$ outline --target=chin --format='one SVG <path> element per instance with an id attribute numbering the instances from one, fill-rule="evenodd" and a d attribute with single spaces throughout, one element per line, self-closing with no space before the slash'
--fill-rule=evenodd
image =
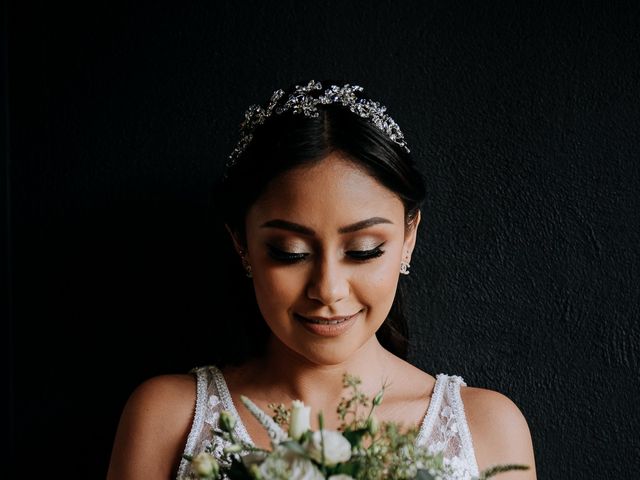
<path id="1" fill-rule="evenodd" d="M 367 325 L 371 320 L 366 309 L 362 309 L 358 314 L 352 326 L 345 331 L 338 333 L 325 335 L 310 331 L 301 325 L 300 320 L 291 315 L 290 320 L 292 324 L 287 328 L 283 329 L 271 324 L 270 326 L 275 340 L 283 347 L 302 361 L 318 365 L 338 365 L 347 361 L 355 355 L 367 344 L 374 339 L 376 330 Z"/>
<path id="2" fill-rule="evenodd" d="M 344 363 L 354 356 L 358 351 L 367 341 L 354 342 L 353 339 L 344 338 L 339 340 L 317 342 L 313 344 L 307 344 L 306 348 L 302 342 L 298 343 L 289 347 L 306 360 L 311 363 L 321 366 L 339 365 Z"/>

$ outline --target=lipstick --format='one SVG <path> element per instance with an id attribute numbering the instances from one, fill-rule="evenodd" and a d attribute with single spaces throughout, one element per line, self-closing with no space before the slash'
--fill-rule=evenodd
<path id="1" fill-rule="evenodd" d="M 356 322 L 360 312 L 356 312 L 358 313 L 345 317 L 305 317 L 295 313 L 294 316 L 307 330 L 316 335 L 328 337 L 334 337 L 342 334 L 351 328 Z"/>

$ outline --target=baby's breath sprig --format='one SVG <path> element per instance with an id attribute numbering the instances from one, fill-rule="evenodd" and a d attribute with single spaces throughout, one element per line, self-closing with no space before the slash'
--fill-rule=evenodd
<path id="1" fill-rule="evenodd" d="M 274 413 L 272 417 L 275 422 L 284 430 L 288 430 L 291 415 L 291 411 L 282 403 L 277 404 L 275 403 L 269 403 L 268 408 Z"/>
<path id="2" fill-rule="evenodd" d="M 338 429 L 341 431 L 350 430 L 369 429 L 373 435 L 377 427 L 376 420 L 373 416 L 376 407 L 381 405 L 385 390 L 388 386 L 387 381 L 383 384 L 380 390 L 371 401 L 360 389 L 361 381 L 357 376 L 346 373 L 343 376 L 343 388 L 352 390 L 350 397 L 342 397 L 336 410 L 340 419 L 341 423 Z M 358 415 L 358 407 L 369 408 L 368 415 L 363 418 Z M 348 415 L 352 415 L 350 421 L 346 420 Z"/>
<path id="3" fill-rule="evenodd" d="M 361 406 L 366 409 L 369 405 L 369 400 L 365 394 L 360 390 L 361 380 L 356 376 L 346 373 L 343 376 L 343 388 L 347 389 L 351 388 L 351 396 L 347 397 L 342 397 L 337 407 L 337 412 L 341 423 L 338 430 L 343 431 L 347 429 L 355 430 L 366 427 L 366 422 L 359 418 L 358 413 L 358 407 Z M 346 418 L 351 414 L 351 419 L 349 422 Z"/>

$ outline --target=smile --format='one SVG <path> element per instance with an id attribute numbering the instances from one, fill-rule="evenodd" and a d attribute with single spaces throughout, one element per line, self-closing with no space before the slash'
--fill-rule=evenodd
<path id="1" fill-rule="evenodd" d="M 336 316 L 328 318 L 318 317 L 307 317 L 294 313 L 294 316 L 307 330 L 316 335 L 328 337 L 333 337 L 341 334 L 349 330 L 356 320 L 360 313 L 360 310 L 356 313 L 348 316 Z"/>
<path id="2" fill-rule="evenodd" d="M 352 316 L 344 317 L 340 319 L 336 320 L 324 320 L 310 319 L 305 317 L 301 317 L 305 320 L 312 323 L 319 324 L 334 325 L 342 323 L 350 319 L 353 315 Z"/>

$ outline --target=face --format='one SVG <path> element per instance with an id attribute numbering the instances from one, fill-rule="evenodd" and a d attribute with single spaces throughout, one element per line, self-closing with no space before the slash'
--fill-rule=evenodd
<path id="1" fill-rule="evenodd" d="M 250 209 L 246 218 L 246 258 L 251 265 L 256 296 L 261 313 L 278 342 L 314 363 L 331 365 L 341 363 L 368 342 L 375 341 L 375 332 L 385 320 L 394 300 L 401 261 L 409 261 L 415 242 L 415 235 L 419 216 L 408 228 L 403 204 L 397 196 L 355 164 L 334 153 L 319 162 L 289 171 L 273 181 L 267 190 Z"/>

